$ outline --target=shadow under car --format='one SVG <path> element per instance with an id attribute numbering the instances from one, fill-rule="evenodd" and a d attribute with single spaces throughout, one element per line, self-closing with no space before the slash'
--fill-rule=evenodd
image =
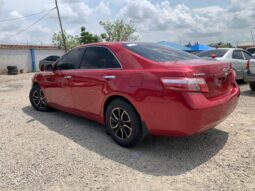
<path id="1" fill-rule="evenodd" d="M 182 174 L 193 169 L 209 160 L 221 150 L 228 140 L 228 133 L 217 129 L 212 129 L 205 133 L 184 138 L 166 137 L 159 137 L 149 136 L 140 144 L 135 147 L 129 149 L 118 146 L 110 137 L 106 135 L 104 127 L 92 121 L 66 113 L 59 111 L 48 112 L 48 113 L 35 111 L 31 106 L 27 106 L 22 109 L 22 111 L 33 118 L 26 123 L 34 122 L 32 120 L 37 120 L 51 130 L 56 132 L 68 138 L 81 146 L 97 153 L 102 156 L 138 171 L 148 174 L 158 176 L 174 176 Z"/>

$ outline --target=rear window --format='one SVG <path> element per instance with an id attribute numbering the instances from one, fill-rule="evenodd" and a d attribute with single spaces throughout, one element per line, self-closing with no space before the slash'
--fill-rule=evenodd
<path id="1" fill-rule="evenodd" d="M 255 47 L 253 48 L 248 48 L 246 49 L 249 53 L 254 54 L 255 52 Z"/>
<path id="2" fill-rule="evenodd" d="M 197 56 L 202 57 L 211 57 L 212 53 L 213 54 L 217 57 L 223 57 L 226 53 L 228 50 L 226 49 L 217 49 L 215 50 L 205 51 L 197 54 Z"/>
<path id="3" fill-rule="evenodd" d="M 181 60 L 185 60 L 198 59 L 198 57 L 189 53 L 175 49 L 166 47 L 164 46 L 153 43 L 126 43 L 122 45 L 129 50 L 145 58 L 149 59 L 153 61 L 160 62 L 165 62 Z"/>

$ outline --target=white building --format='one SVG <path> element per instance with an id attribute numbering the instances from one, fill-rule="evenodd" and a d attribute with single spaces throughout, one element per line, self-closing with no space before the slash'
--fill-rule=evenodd
<path id="1" fill-rule="evenodd" d="M 61 56 L 64 54 L 64 50 L 56 48 L 56 47 L 52 46 L 48 46 L 26 45 L 16 45 L 0 44 L 0 74 L 6 74 L 7 72 L 7 66 L 16 66 L 18 67 L 18 71 L 23 70 L 23 72 L 32 72 L 33 68 L 38 71 L 39 71 L 39 61 L 44 58 L 51 55 L 56 55 Z M 33 63 L 34 63 L 34 67 L 33 67 Z"/>

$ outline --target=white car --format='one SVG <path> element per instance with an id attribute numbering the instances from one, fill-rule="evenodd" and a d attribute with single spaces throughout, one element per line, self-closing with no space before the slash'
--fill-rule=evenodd
<path id="1" fill-rule="evenodd" d="M 243 74 L 246 68 L 246 66 L 249 60 L 255 58 L 250 53 L 243 49 L 237 48 L 220 48 L 212 50 L 202 52 L 198 54 L 196 54 L 200 57 L 210 57 L 217 60 L 229 62 L 231 63 L 233 68 L 236 72 L 236 80 L 240 80 L 244 79 L 243 76 Z"/>
<path id="2" fill-rule="evenodd" d="M 245 82 L 248 82 L 250 86 L 250 89 L 254 91 L 255 91 L 255 59 L 251 59 L 247 64 L 246 69 L 244 73 L 244 78 Z"/>

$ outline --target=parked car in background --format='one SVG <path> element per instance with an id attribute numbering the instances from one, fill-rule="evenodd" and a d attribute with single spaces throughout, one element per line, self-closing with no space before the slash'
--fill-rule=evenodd
<path id="1" fill-rule="evenodd" d="M 58 59 L 61 57 L 56 55 L 53 55 L 49 56 L 45 58 L 44 59 L 39 61 L 39 68 L 42 72 L 44 70 L 44 66 L 51 64 L 58 60 Z"/>
<path id="2" fill-rule="evenodd" d="M 253 47 L 245 49 L 251 54 L 252 54 L 255 59 L 255 47 Z"/>
<path id="3" fill-rule="evenodd" d="M 235 108 L 239 99 L 240 91 L 235 81 L 235 75 L 230 63 L 225 63 L 199 59 L 197 56 L 181 51 L 152 43 L 125 43 L 97 43 L 84 45 L 71 50 L 52 65 L 47 65 L 44 72 L 36 73 L 32 80 L 33 85 L 29 95 L 32 106 L 39 111 L 47 111 L 52 107 L 94 120 L 106 126 L 106 130 L 117 143 L 127 147 L 135 145 L 148 133 L 155 135 L 182 136 L 187 136 L 202 132 L 214 127 L 225 119 Z"/>
<path id="4" fill-rule="evenodd" d="M 246 70 L 245 70 L 244 75 L 244 79 L 248 84 L 249 82 L 250 89 L 254 91 L 255 91 L 255 59 L 251 59 L 247 64 Z"/>
<path id="5" fill-rule="evenodd" d="M 251 59 L 253 59 L 253 56 L 248 52 L 242 49 L 238 48 L 218 48 L 218 49 L 202 52 L 198 54 L 197 55 L 197 56 L 202 57 L 208 57 L 221 61 L 231 62 L 232 66 L 236 73 L 236 80 L 242 80 L 243 78 L 243 73 L 246 68 L 246 66 L 247 62 Z"/>

